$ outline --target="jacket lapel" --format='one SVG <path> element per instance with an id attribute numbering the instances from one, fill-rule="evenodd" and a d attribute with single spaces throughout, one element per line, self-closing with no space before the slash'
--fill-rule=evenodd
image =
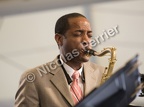
<path id="1" fill-rule="evenodd" d="M 98 80 L 97 76 L 99 75 L 99 70 L 98 69 L 94 70 L 91 66 L 90 63 L 85 63 L 84 66 L 84 73 L 85 79 L 84 92 L 85 96 L 89 94 L 91 91 L 97 87 L 98 87 L 99 84 L 97 80 Z"/>
<path id="2" fill-rule="evenodd" d="M 54 74 L 50 81 L 53 83 L 53 84 L 64 97 L 69 103 L 72 107 L 74 104 L 73 100 L 71 96 L 71 92 L 70 94 L 68 83 L 66 79 L 65 75 L 61 67 L 57 67 L 57 69 L 52 72 L 50 72 Z"/>

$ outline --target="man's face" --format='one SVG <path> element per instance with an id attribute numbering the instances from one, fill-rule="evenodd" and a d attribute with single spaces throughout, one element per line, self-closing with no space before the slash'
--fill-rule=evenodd
<path id="1" fill-rule="evenodd" d="M 84 49 L 87 48 L 91 48 L 90 46 L 91 36 L 92 38 L 92 33 L 91 29 L 90 24 L 86 18 L 80 17 L 76 17 L 78 18 L 71 18 L 67 21 L 69 21 L 69 28 L 63 36 L 63 41 L 62 45 L 63 44 L 60 49 L 62 54 L 64 55 L 66 59 L 70 59 L 70 54 L 74 57 L 71 60 L 81 63 L 83 62 L 87 62 L 89 60 L 89 56 L 88 56 L 84 53 Z M 76 53 L 77 51 L 77 55 Z M 79 56 L 78 54 L 79 52 Z"/>

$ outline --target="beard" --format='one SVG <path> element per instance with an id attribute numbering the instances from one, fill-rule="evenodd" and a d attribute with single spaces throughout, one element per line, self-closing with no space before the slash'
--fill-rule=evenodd
<path id="1" fill-rule="evenodd" d="M 91 57 L 84 52 L 86 51 L 83 51 L 79 53 L 81 54 L 76 58 L 80 60 L 78 61 L 84 62 L 88 62 L 90 58 Z"/>

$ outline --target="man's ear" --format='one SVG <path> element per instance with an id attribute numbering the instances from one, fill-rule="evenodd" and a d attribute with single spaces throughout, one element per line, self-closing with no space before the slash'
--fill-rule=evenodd
<path id="1" fill-rule="evenodd" d="M 55 35 L 55 39 L 58 45 L 58 46 L 62 46 L 63 44 L 63 36 L 60 34 L 56 33 Z"/>

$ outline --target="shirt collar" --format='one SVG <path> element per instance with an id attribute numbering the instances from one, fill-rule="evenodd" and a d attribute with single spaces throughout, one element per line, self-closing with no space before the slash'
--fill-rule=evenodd
<path id="1" fill-rule="evenodd" d="M 71 77 L 73 74 L 75 70 L 71 67 L 65 63 L 64 62 L 61 57 L 61 54 L 60 56 L 60 60 L 64 67 L 66 71 L 69 75 Z M 80 76 L 81 76 L 83 68 L 83 64 L 82 67 L 78 70 L 77 71 L 79 72 Z"/>

